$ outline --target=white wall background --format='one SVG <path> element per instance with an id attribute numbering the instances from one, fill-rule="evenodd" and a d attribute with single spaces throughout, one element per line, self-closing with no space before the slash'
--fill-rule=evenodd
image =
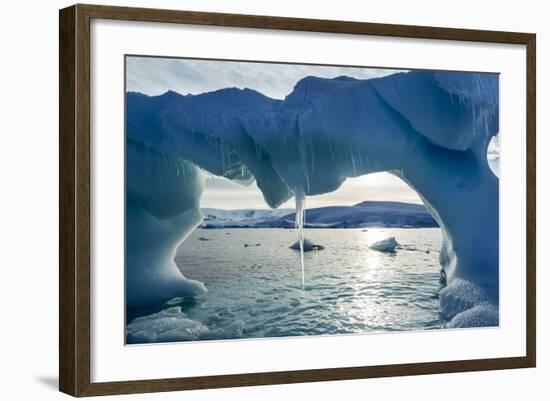
<path id="1" fill-rule="evenodd" d="M 1 398 L 10 400 L 27 399 L 53 400 L 67 397 L 57 392 L 57 271 L 58 225 L 57 221 L 58 161 L 58 9 L 71 4 L 63 0 L 27 1 L 4 3 L 0 31 L 1 56 L 0 91 L 1 98 L 0 140 L 0 297 L 0 350 Z M 438 398 L 448 400 L 479 399 L 514 400 L 519 399 L 540 400 L 548 398 L 547 378 L 550 374 L 550 349 L 548 345 L 550 297 L 544 291 L 543 284 L 550 276 L 546 269 L 550 259 L 544 251 L 550 236 L 545 233 L 545 224 L 550 223 L 548 209 L 550 190 L 544 172 L 550 169 L 550 159 L 543 156 L 550 148 L 546 134 L 550 121 L 545 112 L 550 106 L 549 61 L 550 27 L 544 2 L 532 0 L 517 2 L 463 0 L 454 2 L 391 0 L 368 3 L 355 0 L 340 0 L 336 2 L 311 2 L 292 0 L 249 1 L 245 0 L 214 0 L 100 1 L 95 3 L 135 6 L 378 22 L 535 32 L 538 36 L 538 224 L 538 368 L 508 371 L 473 373 L 275 386 L 112 397 L 101 399 L 178 400 L 248 400 L 313 399 L 321 400 L 348 399 L 393 399 L 422 400 Z"/>

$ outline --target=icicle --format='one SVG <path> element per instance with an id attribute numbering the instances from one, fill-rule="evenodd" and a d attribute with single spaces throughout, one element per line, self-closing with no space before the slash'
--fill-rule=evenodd
<path id="1" fill-rule="evenodd" d="M 295 226 L 299 233 L 300 254 L 301 262 L 302 284 L 302 289 L 305 289 L 305 279 L 304 256 L 304 234 L 305 212 L 305 193 L 301 190 L 296 190 L 295 193 L 296 210 L 295 213 Z"/>

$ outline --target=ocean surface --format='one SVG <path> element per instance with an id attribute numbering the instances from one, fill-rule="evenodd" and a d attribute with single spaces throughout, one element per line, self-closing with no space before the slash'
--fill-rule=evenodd
<path id="1" fill-rule="evenodd" d="M 184 276 L 204 283 L 209 292 L 193 299 L 177 300 L 156 310 L 142 311 L 129 317 L 129 323 L 133 318 L 153 312 L 153 319 L 140 322 L 134 326 L 172 324 L 170 336 L 150 341 L 220 340 L 225 339 L 291 336 L 327 335 L 434 329 L 442 327 L 439 312 L 440 267 L 438 261 L 441 238 L 440 228 L 306 229 L 306 238 L 325 249 L 305 253 L 305 289 L 302 288 L 300 253 L 288 248 L 298 237 L 297 230 L 276 228 L 254 229 L 233 229 L 197 229 L 178 248 L 175 261 Z M 369 244 L 394 236 L 400 245 L 395 253 L 385 253 L 369 249 Z M 147 338 L 133 341 L 130 337 L 129 342 L 148 342 Z"/>

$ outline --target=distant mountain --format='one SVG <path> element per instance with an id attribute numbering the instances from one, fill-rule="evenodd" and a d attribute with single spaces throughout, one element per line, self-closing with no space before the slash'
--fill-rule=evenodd
<path id="1" fill-rule="evenodd" d="M 251 209 L 229 210 L 210 208 L 203 208 L 201 211 L 204 217 L 201 226 L 205 228 L 248 228 L 256 226 L 259 222 L 264 223 L 277 220 L 284 216 L 291 214 L 293 209 Z"/>
<path id="2" fill-rule="evenodd" d="M 375 227 L 438 227 L 437 223 L 423 205 L 398 202 L 374 201 L 367 201 L 351 206 L 334 206 L 306 209 L 306 228 L 352 228 Z M 202 228 L 293 228 L 295 224 L 295 213 L 289 209 L 261 210 L 251 209 L 237 210 L 201 209 L 205 218 L 202 224 Z"/>

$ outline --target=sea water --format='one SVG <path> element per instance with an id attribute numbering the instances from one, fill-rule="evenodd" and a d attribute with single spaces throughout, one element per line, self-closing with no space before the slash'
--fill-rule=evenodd
<path id="1" fill-rule="evenodd" d="M 299 236 L 297 230 L 272 228 L 260 229 L 237 228 L 233 229 L 196 229 L 178 249 L 174 260 L 184 276 L 204 283 L 208 290 L 207 294 L 191 299 L 173 300 L 169 305 L 159 306 L 156 310 L 134 311 L 128 321 L 136 317 L 176 306 L 186 322 L 195 322 L 203 335 L 194 337 L 186 333 L 178 337 L 176 328 L 167 341 L 182 341 L 190 339 L 219 340 L 223 339 L 346 334 L 433 329 L 443 327 L 439 315 L 440 266 L 438 260 L 441 241 L 440 228 L 306 229 L 306 238 L 315 244 L 322 245 L 325 249 L 304 253 L 304 288 L 302 282 L 300 252 L 288 248 Z M 393 254 L 369 249 L 369 244 L 394 236 L 400 245 Z"/>

